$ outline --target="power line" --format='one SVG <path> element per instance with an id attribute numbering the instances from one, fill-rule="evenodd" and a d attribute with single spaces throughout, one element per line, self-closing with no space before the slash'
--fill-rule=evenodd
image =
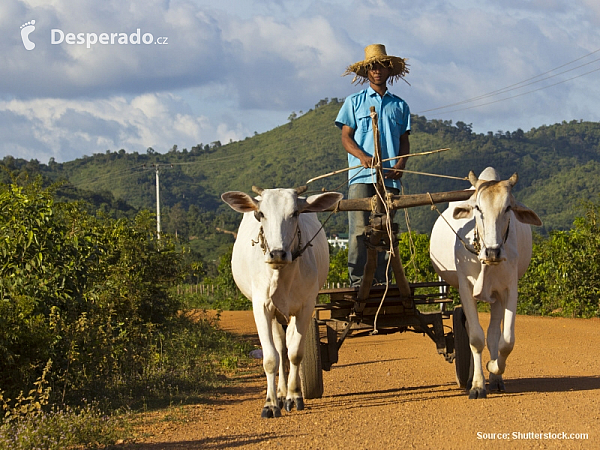
<path id="1" fill-rule="evenodd" d="M 600 48 L 583 56 L 554 68 L 550 70 L 519 82 L 469 99 L 443 106 L 417 112 L 419 114 L 435 111 L 474 102 L 480 100 L 520 89 L 541 82 L 586 66 L 596 62 L 600 61 L 600 58 L 588 62 L 575 67 L 547 77 L 544 76 L 590 56 L 600 51 Z M 541 88 L 526 92 L 525 93 L 486 103 L 466 108 L 439 113 L 442 114 L 470 109 L 506 100 L 560 84 L 590 73 L 597 71 L 596 69 L 560 82 Z M 541 77 L 544 77 L 536 81 L 531 81 Z"/>
<path id="2" fill-rule="evenodd" d="M 445 114 L 457 112 L 480 107 L 519 97 L 551 87 L 567 82 L 572 80 L 589 74 L 595 72 L 600 71 L 600 68 L 598 68 L 587 72 L 558 82 L 547 86 L 542 87 L 505 98 L 500 99 L 489 102 L 467 107 L 448 111 L 441 112 L 438 114 Z"/>

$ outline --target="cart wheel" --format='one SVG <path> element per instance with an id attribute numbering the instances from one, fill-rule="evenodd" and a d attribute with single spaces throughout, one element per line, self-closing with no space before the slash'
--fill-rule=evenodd
<path id="1" fill-rule="evenodd" d="M 453 315 L 453 327 L 454 339 L 456 380 L 459 387 L 467 389 L 469 380 L 472 380 L 473 374 L 473 359 L 469 341 L 469 337 L 466 328 L 466 318 L 464 314 L 463 308 L 460 306 L 454 308 Z"/>
<path id="2" fill-rule="evenodd" d="M 312 318 L 309 326 L 305 340 L 305 352 L 300 367 L 300 373 L 301 386 L 304 399 L 308 399 L 321 398 L 324 392 L 323 381 L 321 357 L 319 328 L 315 318 Z"/>

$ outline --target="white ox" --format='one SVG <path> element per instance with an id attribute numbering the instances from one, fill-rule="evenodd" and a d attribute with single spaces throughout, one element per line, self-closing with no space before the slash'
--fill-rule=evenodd
<path id="1" fill-rule="evenodd" d="M 313 312 L 318 292 L 326 280 L 329 268 L 329 247 L 320 223 L 314 213 L 325 210 L 342 199 L 342 194 L 334 192 L 311 196 L 305 199 L 297 196 L 306 189 L 261 189 L 252 187 L 260 196 L 253 198 L 242 192 L 229 192 L 222 194 L 222 199 L 235 210 L 244 214 L 233 249 L 232 260 L 232 269 L 234 280 L 243 294 L 252 301 L 254 316 L 263 352 L 263 365 L 267 380 L 266 402 L 261 413 L 261 417 L 280 417 L 283 405 L 289 413 L 295 404 L 296 410 L 303 410 L 304 406 L 299 375 L 299 367 L 304 354 L 304 341 Z M 276 391 L 275 375 L 279 368 L 279 378 Z M 286 367 L 289 360 L 289 378 L 286 373 Z M 282 324 L 288 324 L 287 331 L 283 330 Z"/>
<path id="2" fill-rule="evenodd" d="M 482 363 L 482 353 L 485 343 L 485 334 L 478 320 L 477 301 L 490 302 L 491 316 L 487 337 L 487 343 L 491 360 L 487 363 L 490 390 L 504 391 L 503 375 L 506 365 L 506 360 L 515 345 L 514 330 L 518 292 L 517 281 L 526 271 L 531 259 L 532 249 L 531 225 L 541 226 L 542 222 L 534 212 L 516 201 L 511 192 L 518 178 L 516 173 L 508 180 L 502 181 L 494 168 L 487 168 L 478 178 L 470 171 L 469 179 L 475 190 L 471 198 L 463 203 L 458 202 L 450 203 L 448 208 L 436 222 L 433 228 L 430 243 L 430 256 L 436 272 L 449 284 L 458 289 L 466 320 L 466 324 L 473 360 L 473 379 L 467 386 L 470 398 L 486 398 L 486 389 Z"/>

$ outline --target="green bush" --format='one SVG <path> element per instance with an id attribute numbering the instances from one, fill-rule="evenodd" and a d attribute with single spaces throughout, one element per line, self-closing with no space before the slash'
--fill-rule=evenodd
<path id="1" fill-rule="evenodd" d="M 27 450 L 34 448 L 56 450 L 83 445 L 87 448 L 94 447 L 103 447 L 117 442 L 118 438 L 127 431 L 128 427 L 123 414 L 113 415 L 103 414 L 95 404 L 85 404 L 80 407 L 73 408 L 69 406 L 60 409 L 55 405 L 47 409 L 51 390 L 47 385 L 46 377 L 51 367 L 50 361 L 46 366 L 41 377 L 34 383 L 35 388 L 25 397 L 21 392 L 15 400 L 6 399 L 0 394 L 0 403 L 4 412 L 4 417 L 0 427 L 0 448 L 4 449 Z"/>
<path id="2" fill-rule="evenodd" d="M 348 261 L 348 249 L 333 249 L 330 245 L 330 265 L 327 279 L 327 283 L 344 283 L 349 284 Z"/>
<path id="3" fill-rule="evenodd" d="M 124 415 L 104 413 L 120 406 L 138 408 L 191 401 L 223 381 L 217 375 L 231 370 L 244 360 L 251 347 L 219 330 L 215 320 L 186 313 L 177 297 L 170 293 L 171 286 L 183 279 L 182 253 L 177 250 L 167 234 L 156 240 L 154 217 L 145 210 L 131 220 L 91 216 L 84 204 L 54 202 L 54 188 L 43 189 L 39 180 L 25 186 L 0 184 L 0 404 L 4 412 L 0 427 L 0 448 L 65 448 L 79 446 L 87 448 L 111 444 L 127 433 Z"/>
<path id="4" fill-rule="evenodd" d="M 134 221 L 92 217 L 77 203 L 55 204 L 51 190 L 43 190 L 37 181 L 23 188 L 15 184 L 0 186 L 0 252 L 2 259 L 0 270 L 0 388 L 13 395 L 38 379 L 47 361 L 53 360 L 53 367 L 49 377 L 54 395 L 79 397 L 86 391 L 101 392 L 119 380 L 139 377 L 155 350 L 155 334 L 177 318 L 179 303 L 167 293 L 167 288 L 179 275 L 179 256 L 167 240 L 157 241 L 152 233 L 153 221 L 149 212 L 141 212 Z"/>
<path id="5" fill-rule="evenodd" d="M 399 246 L 400 256 L 405 272 L 407 279 L 412 282 L 437 281 L 438 277 L 433 268 L 429 255 L 429 236 L 426 234 L 421 234 L 413 232 L 405 232 L 400 235 Z"/>
<path id="6" fill-rule="evenodd" d="M 66 448 L 104 448 L 108 445 L 114 444 L 128 427 L 124 416 L 108 415 L 101 413 L 97 407 L 90 406 L 75 408 L 67 407 L 63 409 L 53 408 L 48 412 L 22 417 L 11 422 L 6 422 L 0 426 L 0 449 L 21 450 L 40 449 L 53 450 L 62 450 Z"/>
<path id="7" fill-rule="evenodd" d="M 233 246 L 232 245 L 219 259 L 217 271 L 217 275 L 213 277 L 205 277 L 202 284 L 214 286 L 214 290 L 209 293 L 203 293 L 181 294 L 180 297 L 183 303 L 189 308 L 198 308 L 220 310 L 250 310 L 252 306 L 251 301 L 246 298 L 238 288 L 234 281 L 231 266 L 231 261 Z"/>
<path id="8" fill-rule="evenodd" d="M 571 317 L 600 317 L 600 204 L 591 202 L 583 203 L 585 214 L 575 219 L 573 228 L 568 231 L 555 231 L 546 239 L 536 235 L 534 240 L 533 255 L 528 271 L 520 281 L 518 312 L 526 314 L 557 315 Z"/>

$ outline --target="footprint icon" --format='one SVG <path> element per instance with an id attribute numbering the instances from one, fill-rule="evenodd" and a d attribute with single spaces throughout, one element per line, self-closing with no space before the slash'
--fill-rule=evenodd
<path id="1" fill-rule="evenodd" d="M 26 23 L 21 26 L 21 35 L 24 46 L 26 50 L 32 50 L 35 48 L 35 44 L 29 40 L 29 36 L 35 29 L 35 20 L 31 20 L 31 21 Z"/>

